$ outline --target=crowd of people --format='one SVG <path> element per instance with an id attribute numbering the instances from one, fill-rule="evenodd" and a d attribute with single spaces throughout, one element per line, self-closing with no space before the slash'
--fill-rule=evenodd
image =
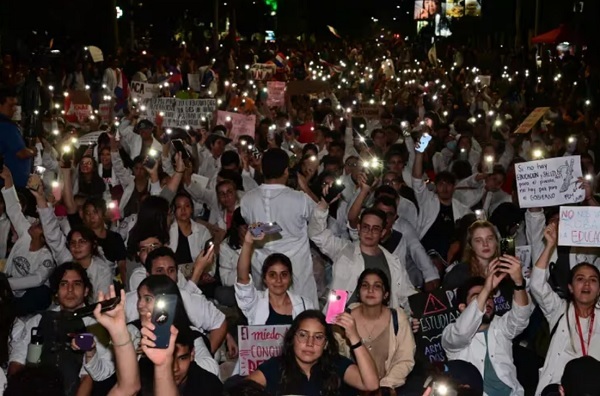
<path id="1" fill-rule="evenodd" d="M 600 326 L 594 323 L 600 295 L 600 249 L 558 246 L 559 207 L 520 208 L 514 164 L 543 158 L 579 156 L 583 174 L 574 184 L 585 193 L 581 206 L 599 206 L 596 157 L 600 152 L 597 79 L 592 68 L 575 55 L 544 53 L 539 67 L 531 59 L 498 55 L 505 62 L 481 71 L 467 49 L 448 50 L 448 59 L 423 61 L 411 45 L 381 39 L 378 44 L 317 44 L 313 47 L 249 43 L 215 54 L 181 45 L 170 58 L 141 54 L 111 56 L 104 65 L 78 57 L 69 67 L 26 65 L 8 55 L 3 58 L 0 94 L 0 141 L 2 192 L 0 203 L 0 255 L 4 263 L 0 281 L 0 386 L 5 395 L 193 395 L 554 395 L 599 395 Z M 184 98 L 216 98 L 217 109 L 257 116 L 254 134 L 233 137 L 230 121 L 218 126 L 216 115 L 205 120 L 200 128 L 171 126 L 161 114 L 149 118 L 143 103 L 131 98 L 128 81 L 161 83 L 160 95 Z M 460 315 L 442 331 L 441 342 L 447 361 L 432 364 L 417 347 L 422 328 L 409 303 L 411 295 L 447 290 Z M 247 376 L 241 376 L 237 335 L 238 325 L 289 325 L 279 356 L 272 357 Z M 328 88 L 286 96 L 283 104 L 267 107 L 267 82 L 252 79 L 248 66 L 256 63 L 273 64 L 272 80 L 327 82 Z M 75 118 L 60 104 L 71 92 L 85 92 L 94 108 L 109 102 L 112 114 L 109 123 L 101 123 L 97 111 L 83 120 Z M 175 296 L 170 328 L 160 334 L 154 311 L 164 308 L 164 295 Z M 550 108 L 526 133 L 513 133 L 534 107 Z M 326 318 L 334 296 L 348 294 L 344 312 Z M 530 261 L 503 246 L 506 239 L 531 249 Z M 191 91 L 187 73 L 199 74 L 200 92 Z M 95 307 L 93 316 L 77 317 L 85 306 Z M 88 132 L 97 132 L 93 142 L 79 144 Z M 35 112 L 24 105 L 36 94 Z M 362 111 L 367 105 L 376 107 L 375 114 Z M 156 345 L 167 334 L 167 348 Z"/>

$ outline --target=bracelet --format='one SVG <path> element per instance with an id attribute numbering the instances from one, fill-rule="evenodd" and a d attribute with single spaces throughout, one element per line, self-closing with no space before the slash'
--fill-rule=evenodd
<path id="1" fill-rule="evenodd" d="M 128 340 L 128 341 L 125 342 L 120 344 L 114 344 L 111 338 L 110 343 L 113 347 L 120 347 L 125 346 L 133 342 L 130 336 Z"/>
<path id="2" fill-rule="evenodd" d="M 526 281 L 524 277 L 523 282 L 521 285 L 517 285 L 515 282 L 514 290 L 526 290 Z"/>
<path id="3" fill-rule="evenodd" d="M 362 346 L 363 346 L 362 340 L 361 340 L 355 344 L 351 345 L 350 348 L 352 350 L 354 350 Z"/>

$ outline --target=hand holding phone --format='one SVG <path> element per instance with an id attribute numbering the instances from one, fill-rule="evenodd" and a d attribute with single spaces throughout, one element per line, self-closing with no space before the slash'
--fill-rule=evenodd
<path id="1" fill-rule="evenodd" d="M 30 190 L 33 191 L 38 191 L 39 187 L 42 183 L 41 179 L 39 175 L 35 173 L 34 173 L 29 176 L 26 187 Z"/>
<path id="2" fill-rule="evenodd" d="M 254 237 L 260 236 L 262 232 L 266 235 L 274 234 L 278 233 L 282 231 L 282 228 L 275 222 L 271 222 L 273 223 L 257 223 L 254 227 L 250 227 L 249 230 Z"/>
<path id="3" fill-rule="evenodd" d="M 423 133 L 419 141 L 418 146 L 417 148 L 416 146 L 416 151 L 420 153 L 423 153 L 427 147 L 432 138 L 432 136 L 427 133 Z"/>
<path id="4" fill-rule="evenodd" d="M 513 238 L 507 237 L 509 238 L 502 238 L 500 241 L 500 254 L 502 255 L 506 254 L 511 256 L 515 256 L 515 242 Z"/>
<path id="5" fill-rule="evenodd" d="M 170 329 L 174 319 L 178 298 L 176 294 L 161 294 L 156 297 L 152 317 L 152 323 L 154 326 L 154 333 L 156 337 L 155 342 L 155 348 L 164 349 L 168 348 L 171 335 Z"/>
<path id="6" fill-rule="evenodd" d="M 326 322 L 329 324 L 334 324 L 338 315 L 342 314 L 345 310 L 346 305 L 348 297 L 348 292 L 344 290 L 331 290 L 329 295 L 329 299 L 326 314 Z"/>
<path id="7" fill-rule="evenodd" d="M 73 335 L 73 339 L 75 344 L 79 349 L 80 350 L 86 352 L 92 350 L 94 346 L 94 338 L 93 334 L 89 333 L 81 333 L 79 334 L 75 334 Z"/>
<path id="8" fill-rule="evenodd" d="M 97 305 L 98 304 L 90 304 L 76 310 L 72 314 L 72 318 L 81 318 L 89 316 L 92 316 Z M 116 297 L 100 302 L 101 308 L 101 313 L 109 311 L 115 308 L 119 304 L 121 300 L 121 296 L 117 295 Z"/>
<path id="9" fill-rule="evenodd" d="M 191 159 L 191 157 L 184 144 L 182 140 L 180 139 L 173 139 L 172 138 L 171 143 L 176 152 L 177 152 L 181 153 L 182 157 L 183 160 L 187 160 Z"/>
<path id="10" fill-rule="evenodd" d="M 344 183 L 343 185 L 341 179 L 337 179 L 329 188 L 327 194 L 322 198 L 329 204 L 340 194 L 344 191 L 345 187 Z"/>

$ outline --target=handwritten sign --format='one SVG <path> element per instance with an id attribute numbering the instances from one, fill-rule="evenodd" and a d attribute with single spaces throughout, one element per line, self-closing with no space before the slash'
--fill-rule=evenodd
<path id="1" fill-rule="evenodd" d="M 222 111 L 218 111 L 217 116 L 217 125 L 225 125 L 229 130 L 229 136 L 234 142 L 237 142 L 238 137 L 242 135 L 247 135 L 254 137 L 255 135 L 256 115 L 246 115 L 237 113 Z"/>
<path id="2" fill-rule="evenodd" d="M 267 106 L 272 107 L 279 107 L 285 105 L 285 93 L 286 83 L 277 81 L 268 81 L 267 84 L 267 95 L 268 93 L 267 102 Z"/>
<path id="3" fill-rule="evenodd" d="M 249 72 L 252 79 L 261 81 L 268 80 L 272 79 L 276 72 L 276 64 L 258 63 L 254 63 L 250 68 Z"/>
<path id="4" fill-rule="evenodd" d="M 73 104 L 72 106 L 73 110 L 78 122 L 82 123 L 89 119 L 89 118 L 92 114 L 93 109 L 92 109 L 91 105 L 87 104 Z"/>
<path id="5" fill-rule="evenodd" d="M 600 207 L 577 207 L 563 206 L 560 208 L 559 227 L 559 245 L 566 246 L 600 247 Z"/>
<path id="6" fill-rule="evenodd" d="M 366 119 L 379 119 L 379 105 L 375 104 L 361 103 L 354 112 L 354 116 L 359 117 L 363 117 Z"/>
<path id="7" fill-rule="evenodd" d="M 188 76 L 188 84 L 190 89 L 196 92 L 200 92 L 201 90 L 200 78 L 200 74 L 194 73 L 189 73 Z"/>
<path id="8" fill-rule="evenodd" d="M 282 351 L 284 336 L 290 326 L 286 325 L 263 325 L 259 326 L 238 326 L 239 361 L 240 365 L 240 374 L 244 376 L 248 375 L 257 369 L 257 367 L 265 361 L 273 357 L 280 356 Z"/>
<path id="9" fill-rule="evenodd" d="M 164 113 L 163 120 L 164 118 L 163 126 L 168 127 L 184 127 L 187 125 L 194 128 L 200 128 L 203 122 L 202 118 L 207 119 L 211 118 L 217 106 L 216 99 L 188 99 L 166 98 L 153 98 L 146 101 L 146 116 L 150 119 L 154 119 L 160 112 Z"/>
<path id="10" fill-rule="evenodd" d="M 521 208 L 541 207 L 558 205 L 570 203 L 575 203 L 583 201 L 585 193 L 584 190 L 579 188 L 578 178 L 582 176 L 580 160 L 579 156 L 564 157 L 533 161 L 515 164 L 515 169 L 519 202 Z"/>
<path id="11" fill-rule="evenodd" d="M 100 103 L 99 108 L 99 114 L 100 118 L 103 123 L 110 123 L 112 120 L 112 107 L 110 103 L 102 102 L 104 103 Z"/>
<path id="12" fill-rule="evenodd" d="M 441 344 L 442 333 L 445 327 L 456 321 L 459 314 L 457 309 L 452 306 L 453 291 L 437 290 L 431 293 L 421 293 L 415 294 L 409 297 L 409 303 L 414 317 L 419 319 L 420 323 L 419 330 L 415 338 L 418 354 L 423 355 L 428 362 L 446 362 L 446 355 Z"/>
<path id="13" fill-rule="evenodd" d="M 132 99 L 137 99 L 141 101 L 148 99 L 154 98 L 159 96 L 160 90 L 160 84 L 154 84 L 138 81 L 134 81 L 130 83 L 130 91 Z"/>
<path id="14" fill-rule="evenodd" d="M 528 116 L 519 126 L 514 133 L 520 134 L 524 134 L 529 132 L 535 125 L 546 113 L 550 108 L 548 107 L 538 107 L 531 112 Z"/>

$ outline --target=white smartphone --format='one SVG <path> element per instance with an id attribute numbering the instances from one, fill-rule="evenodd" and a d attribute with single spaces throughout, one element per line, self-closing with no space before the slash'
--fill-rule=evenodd
<path id="1" fill-rule="evenodd" d="M 418 147 L 416 149 L 418 152 L 423 153 L 427 147 L 432 138 L 432 136 L 427 133 L 424 133 L 420 138 Z"/>

